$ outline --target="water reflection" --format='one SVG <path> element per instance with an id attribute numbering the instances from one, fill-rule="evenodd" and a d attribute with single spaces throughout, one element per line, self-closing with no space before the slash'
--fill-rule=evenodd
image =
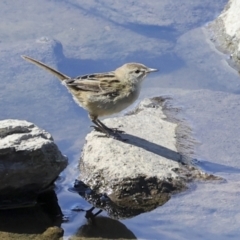
<path id="1" fill-rule="evenodd" d="M 33 239 L 57 240 L 63 237 L 64 230 L 60 227 L 64 221 L 64 217 L 58 203 L 57 197 L 54 191 L 50 191 L 43 194 L 38 197 L 38 203 L 34 207 L 0 210 L 0 239 L 21 239 L 19 240 Z M 102 211 L 96 210 L 92 206 L 86 213 L 87 222 L 79 227 L 75 235 L 69 239 L 82 239 L 82 237 L 91 238 L 100 238 L 117 239 L 121 238 L 126 239 L 136 239 L 136 237 L 122 222 L 110 218 L 97 215 Z M 103 196 L 99 202 L 103 202 Z M 79 209 L 80 212 L 85 210 Z"/>
<path id="2" fill-rule="evenodd" d="M 99 216 L 94 219 L 94 222 L 89 222 L 86 224 L 79 227 L 75 235 L 76 236 L 71 237 L 70 240 L 79 240 L 83 238 L 81 237 L 92 238 L 115 239 L 137 239 L 135 235 L 122 223 L 121 222 L 107 217 Z"/>
<path id="3" fill-rule="evenodd" d="M 73 188 L 68 189 L 71 191 L 78 193 L 82 197 L 94 206 L 94 207 L 105 210 L 111 218 L 119 219 L 130 218 L 145 212 L 148 212 L 166 203 L 170 198 L 170 194 L 166 192 L 162 192 L 158 194 L 156 193 L 152 196 L 141 196 L 131 195 L 119 200 L 113 198 L 115 197 L 106 194 L 98 193 L 81 181 L 76 180 Z M 87 218 L 92 218 L 90 214 L 86 215 Z"/>
<path id="4" fill-rule="evenodd" d="M 60 208 L 58 204 L 57 197 L 54 191 L 50 191 L 39 196 L 37 205 L 33 207 L 13 209 L 0 210 L 0 239 L 4 238 L 6 232 L 8 232 L 8 236 L 18 236 L 19 233 L 19 239 L 29 239 L 29 235 L 38 235 L 45 234 L 47 240 L 49 235 L 49 239 L 59 239 L 52 236 L 60 237 L 60 235 L 63 235 L 63 231 L 60 227 L 62 222 L 62 213 Z"/>

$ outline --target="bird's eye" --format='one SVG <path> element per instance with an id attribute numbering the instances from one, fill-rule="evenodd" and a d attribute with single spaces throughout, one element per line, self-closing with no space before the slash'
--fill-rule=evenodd
<path id="1" fill-rule="evenodd" d="M 140 70 L 136 70 L 135 72 L 136 74 L 140 73 Z"/>

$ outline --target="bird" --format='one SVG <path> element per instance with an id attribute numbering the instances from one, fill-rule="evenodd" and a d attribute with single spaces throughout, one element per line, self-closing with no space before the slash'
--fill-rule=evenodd
<path id="1" fill-rule="evenodd" d="M 40 61 L 25 55 L 21 55 L 22 58 L 31 63 L 32 63 L 56 76 L 68 90 L 72 95 L 76 103 L 87 111 L 90 119 L 94 125 L 95 130 L 102 132 L 108 137 L 121 138 L 119 134 L 123 132 L 106 126 L 99 118 L 100 117 L 106 116 L 121 112 L 135 102 L 139 96 L 142 83 L 146 76 L 150 73 L 159 71 L 158 69 L 150 68 L 140 63 L 127 63 L 113 71 L 100 73 L 95 73 L 74 77 L 70 77 L 64 74 Z"/>

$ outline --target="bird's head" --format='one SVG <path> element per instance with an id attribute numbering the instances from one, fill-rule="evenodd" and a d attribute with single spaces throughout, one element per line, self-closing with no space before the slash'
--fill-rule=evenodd
<path id="1" fill-rule="evenodd" d="M 116 69 L 115 71 L 115 75 L 120 79 L 123 81 L 131 82 L 134 84 L 141 83 L 143 80 L 149 73 L 159 71 L 156 69 L 150 68 L 145 66 L 145 65 L 138 63 L 127 63 L 122 66 Z"/>

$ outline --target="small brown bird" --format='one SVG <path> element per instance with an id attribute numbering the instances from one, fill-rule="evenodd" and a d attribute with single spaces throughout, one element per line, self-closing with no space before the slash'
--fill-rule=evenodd
<path id="1" fill-rule="evenodd" d="M 88 111 L 90 119 L 95 125 L 95 129 L 104 133 L 109 137 L 119 138 L 118 130 L 109 128 L 97 118 L 100 117 L 118 113 L 132 104 L 138 98 L 141 88 L 142 81 L 149 73 L 158 71 L 157 69 L 149 68 L 142 64 L 138 63 L 127 63 L 111 72 L 101 73 L 95 73 L 72 78 L 54 69 L 39 61 L 27 56 L 20 56 L 24 59 L 48 71 L 57 77 L 67 88 L 73 96 L 73 99 L 82 107 Z"/>

